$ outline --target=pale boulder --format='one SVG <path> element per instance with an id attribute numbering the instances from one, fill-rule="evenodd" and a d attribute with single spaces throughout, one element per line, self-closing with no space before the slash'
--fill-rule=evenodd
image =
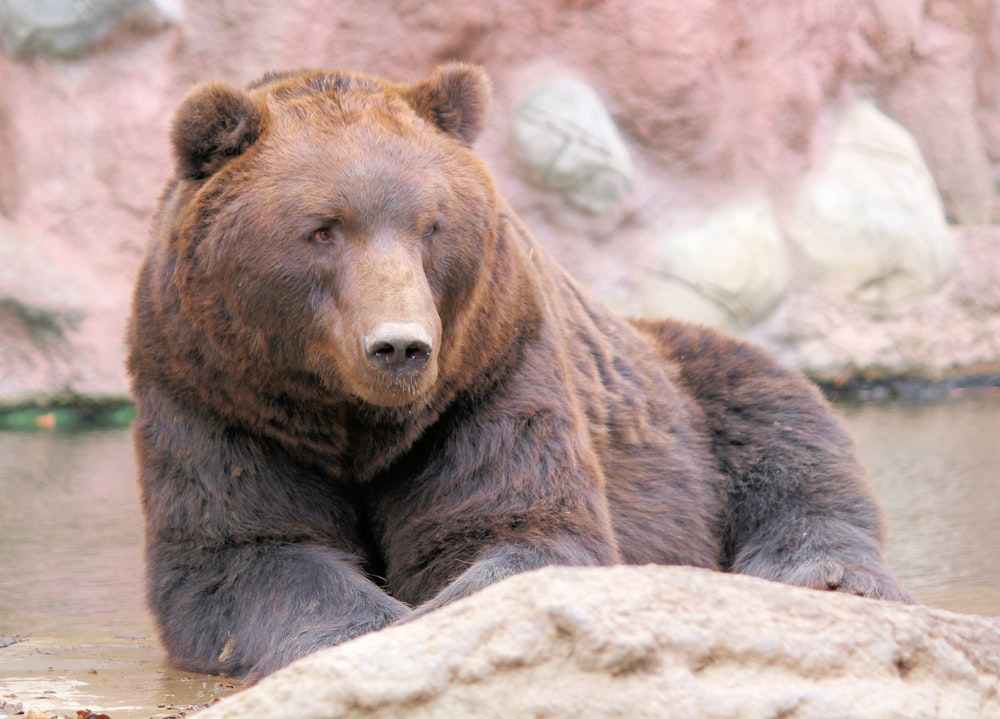
<path id="1" fill-rule="evenodd" d="M 28 56 L 39 54 L 73 57 L 83 53 L 112 33 L 116 26 L 127 20 L 133 23 L 132 31 L 141 26 L 153 27 L 166 25 L 180 20 L 180 11 L 175 0 L 37 0 L 0 0 L 0 39 L 4 48 L 15 55 Z"/>
<path id="2" fill-rule="evenodd" d="M 890 307 L 856 303 L 817 287 L 805 286 L 792 291 L 786 300 L 764 321 L 748 332 L 749 337 L 778 355 L 785 363 L 808 373 L 811 377 L 836 384 L 852 379 L 860 367 L 869 377 L 920 376 L 941 379 L 959 375 L 971 368 L 984 375 L 1000 373 L 1000 226 L 970 226 L 949 228 L 958 250 L 956 270 L 939 291 Z"/>
<path id="3" fill-rule="evenodd" d="M 956 247 L 948 231 L 938 190 L 913 138 L 902 126 L 882 114 L 871 102 L 861 100 L 845 111 L 835 134 L 827 160 L 808 174 L 780 213 L 782 228 L 806 261 L 809 274 L 845 297 L 871 304 L 886 305 L 920 296 L 938 288 L 949 276 L 956 262 Z"/>
<path id="4" fill-rule="evenodd" d="M 350 717 L 422 719 L 560 717 L 747 717 L 887 719 L 977 718 L 1000 715 L 1000 620 L 789 587 L 756 579 L 689 568 L 648 566 L 604 568 L 550 568 L 518 576 L 416 621 L 387 629 L 303 659 L 197 715 L 201 719 L 335 719 Z"/>
<path id="5" fill-rule="evenodd" d="M 517 157 L 541 186 L 560 195 L 571 208 L 589 215 L 620 217 L 632 186 L 634 171 L 631 157 L 614 121 L 598 95 L 588 84 L 570 77 L 556 77 L 534 88 L 516 107 L 511 128 L 514 149 Z"/>
<path id="6" fill-rule="evenodd" d="M 669 317 L 734 330 L 750 326 L 768 314 L 784 296 L 788 288 L 790 272 L 786 243 L 774 218 L 770 202 L 760 196 L 727 203 L 714 209 L 698 220 L 684 225 L 651 244 L 639 291 L 644 315 L 655 317 Z"/>

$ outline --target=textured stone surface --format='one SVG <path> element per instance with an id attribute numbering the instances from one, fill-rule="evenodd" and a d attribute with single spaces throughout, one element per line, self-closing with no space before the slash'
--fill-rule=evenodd
<path id="1" fill-rule="evenodd" d="M 886 305 L 931 292 L 949 276 L 955 261 L 956 250 L 949 234 L 934 179 L 924 164 L 916 143 L 905 129 L 885 116 L 868 102 L 859 102 L 845 112 L 835 133 L 828 159 L 804 178 L 782 215 L 782 227 L 805 258 L 811 275 L 846 295 L 863 302 Z"/>
<path id="2" fill-rule="evenodd" d="M 72 377 L 72 345 L 70 337 L 84 319 L 84 299 L 70 276 L 62 271 L 7 223 L 0 220 L 0 338 L 0 396 L 35 386 L 40 393 L 67 385 Z"/>
<path id="3" fill-rule="evenodd" d="M 161 26 L 170 21 L 179 20 L 179 10 L 171 0 L 0 0 L 0 33 L 5 49 L 16 55 L 32 55 L 75 56 L 87 50 L 110 34 L 118 24 L 127 19 L 135 21 L 136 25 Z"/>
<path id="4" fill-rule="evenodd" d="M 515 150 L 519 158 L 542 186 L 563 196 L 569 205 L 590 215 L 621 217 L 623 205 L 632 186 L 634 172 L 631 158 L 614 122 L 600 98 L 587 84 L 573 78 L 556 78 L 532 90 L 516 108 L 512 128 Z"/>
<path id="5" fill-rule="evenodd" d="M 787 364 L 804 369 L 815 377 L 836 383 L 860 374 L 875 378 L 900 375 L 940 378 L 972 372 L 1000 375 L 1000 226 L 989 226 L 950 229 L 958 251 L 956 269 L 940 291 L 891 306 L 861 305 L 801 281 L 772 315 L 749 332 L 751 337 L 775 353 Z"/>
<path id="6" fill-rule="evenodd" d="M 702 220 L 665 234 L 652 247 L 642 289 L 643 315 L 657 317 L 669 316 L 735 331 L 751 325 L 765 317 L 783 297 L 788 288 L 790 268 L 785 240 L 775 220 L 771 206 L 767 199 L 759 196 L 712 208 Z"/>
<path id="7" fill-rule="evenodd" d="M 69 327 L 81 320 L 83 315 L 84 298 L 74 289 L 72 278 L 63 272 L 32 243 L 18 233 L 16 228 L 0 219 L 0 304 L 17 304 L 26 316 L 38 318 L 50 324 Z"/>
<path id="8" fill-rule="evenodd" d="M 648 566 L 595 569 L 551 568 L 513 578 L 411 624 L 393 627 L 306 658 L 198 715 L 199 719 L 335 719 L 358 716 L 387 718 L 518 717 L 827 717 L 878 718 L 985 717 L 1000 714 L 1000 621 L 793 588 L 749 578 L 685 568 Z"/>

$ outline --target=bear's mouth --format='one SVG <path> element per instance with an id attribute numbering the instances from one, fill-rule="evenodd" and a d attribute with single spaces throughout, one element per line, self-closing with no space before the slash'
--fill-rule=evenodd
<path id="1" fill-rule="evenodd" d="M 353 394 L 368 404 L 383 407 L 397 407 L 411 404 L 426 395 L 434 385 L 438 375 L 437 354 L 438 334 L 420 322 L 381 322 L 361 335 L 360 353 L 352 358 L 351 376 L 347 378 Z"/>
<path id="2" fill-rule="evenodd" d="M 426 397 L 434 386 L 438 373 L 436 361 L 432 358 L 418 370 L 400 373 L 378 370 L 369 370 L 364 373 L 366 377 L 360 381 L 353 381 L 353 377 L 347 381 L 350 392 L 363 402 L 374 406 L 390 408 L 401 407 L 415 403 Z"/>
<path id="3" fill-rule="evenodd" d="M 401 408 L 424 402 L 434 390 L 440 374 L 439 363 L 441 334 L 438 323 L 426 324 L 410 321 L 377 322 L 367 331 L 351 331 L 339 323 L 321 326 L 306 348 L 308 370 L 318 376 L 328 391 L 345 399 L 351 397 L 366 405 L 384 408 Z M 356 337 L 353 342 L 344 343 L 339 339 L 346 335 Z"/>

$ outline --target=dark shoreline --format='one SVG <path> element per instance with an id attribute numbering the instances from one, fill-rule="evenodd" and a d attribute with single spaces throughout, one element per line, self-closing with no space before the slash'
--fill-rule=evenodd
<path id="1" fill-rule="evenodd" d="M 841 381 L 814 379 L 825 396 L 832 402 L 843 403 L 904 401 L 911 402 L 931 402 L 942 401 L 970 394 L 1000 394 L 1000 374 L 977 374 L 937 378 L 912 376 L 856 377 Z M 135 406 L 130 398 L 104 398 L 68 397 L 0 407 L 0 430 L 25 431 L 79 431 L 128 427 L 135 416 Z"/>
<path id="2" fill-rule="evenodd" d="M 892 376 L 872 378 L 856 377 L 843 381 L 816 380 L 817 384 L 829 400 L 840 403 L 897 401 L 928 402 L 942 401 L 970 394 L 992 394 L 1000 391 L 1000 374 L 979 374 L 975 375 L 958 375 L 942 378 L 932 378 L 916 376 Z"/>

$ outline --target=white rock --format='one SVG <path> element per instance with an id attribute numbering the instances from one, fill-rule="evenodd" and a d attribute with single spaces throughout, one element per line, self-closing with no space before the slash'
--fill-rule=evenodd
<path id="1" fill-rule="evenodd" d="M 515 152 L 518 158 L 545 188 L 560 193 L 572 207 L 592 215 L 618 214 L 632 186 L 634 170 L 628 150 L 612 118 L 598 95 L 589 85 L 576 79 L 564 77 L 549 81 L 535 88 L 517 107 L 512 126 Z"/>
<path id="2" fill-rule="evenodd" d="M 46 54 L 61 56 L 74 56 L 80 54 L 105 37 L 123 18 L 143 14 L 143 19 L 158 22 L 176 22 L 181 16 L 176 0 L 0 0 L 0 38 L 10 53 L 19 55 Z"/>
<path id="3" fill-rule="evenodd" d="M 667 316 L 726 329 L 738 329 L 751 325 L 766 315 L 784 297 L 789 281 L 789 266 L 786 244 L 767 199 L 752 198 L 728 203 L 713 210 L 704 219 L 673 232 L 650 250 L 649 264 L 641 283 L 643 314 L 655 317 Z"/>
<path id="4" fill-rule="evenodd" d="M 947 228 L 940 196 L 914 140 L 904 128 L 881 113 L 868 101 L 859 101 L 845 113 L 836 132 L 828 161 L 809 175 L 779 215 L 784 231 L 800 250 L 815 278 L 844 295 L 863 302 L 883 305 L 905 300 L 933 291 L 949 276 L 955 264 L 956 249 Z"/>
<path id="5" fill-rule="evenodd" d="M 747 332 L 750 338 L 778 355 L 785 364 L 798 368 L 815 378 L 835 383 L 861 376 L 920 376 L 943 379 L 967 367 L 981 374 L 1000 374 L 1000 225 L 949 227 L 959 252 L 955 272 L 939 291 L 890 307 L 860 304 L 815 286 L 797 287 L 767 319 Z"/>
<path id="6" fill-rule="evenodd" d="M 455 718 L 748 717 L 887 719 L 975 718 L 1000 716 L 1000 620 L 783 586 L 757 579 L 680 567 L 549 568 L 515 577 L 416 621 L 387 629 L 307 657 L 197 715 L 201 719 Z"/>

